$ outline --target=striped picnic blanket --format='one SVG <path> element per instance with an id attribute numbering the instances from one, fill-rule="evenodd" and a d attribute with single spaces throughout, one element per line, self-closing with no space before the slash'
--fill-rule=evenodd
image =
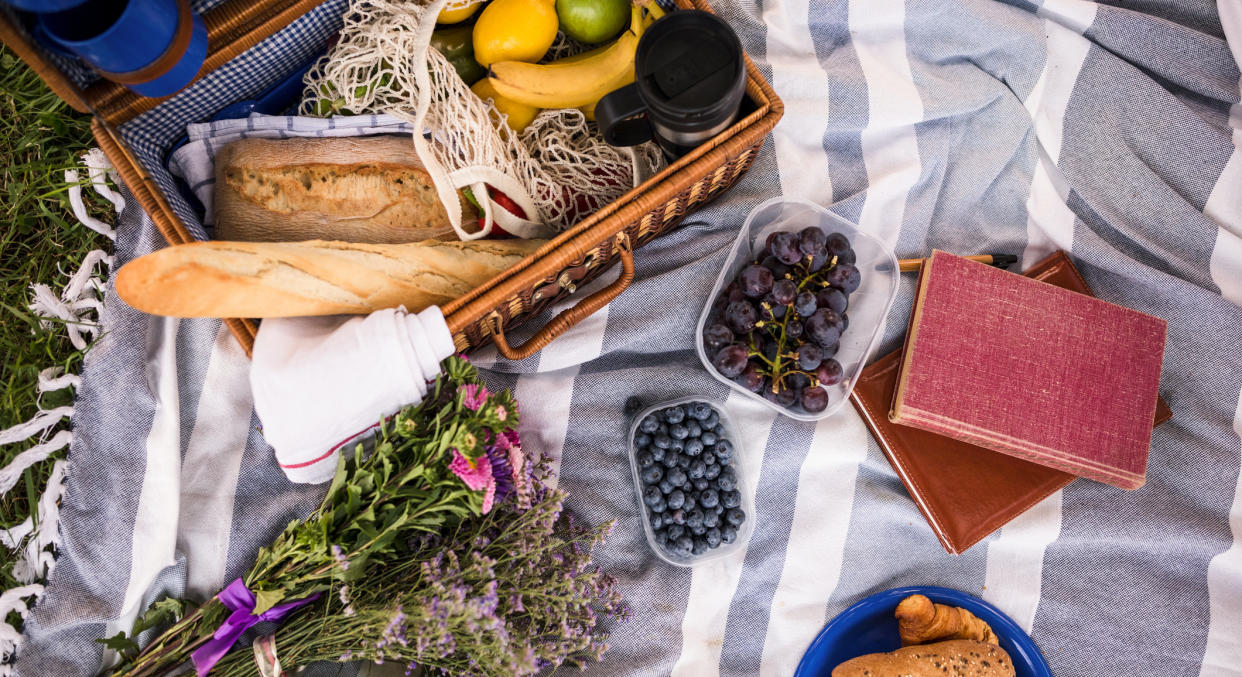
<path id="1" fill-rule="evenodd" d="M 555 458 L 571 509 L 590 521 L 619 520 L 599 559 L 617 577 L 633 611 L 632 621 L 612 627 L 611 650 L 591 674 L 788 675 L 824 621 L 869 593 L 914 583 L 955 587 L 992 601 L 1032 634 L 1058 675 L 1242 675 L 1242 401 L 1242 116 L 1237 59 L 1242 51 L 1242 3 L 1224 0 L 1076 0 L 833 0 L 722 0 L 715 3 L 785 103 L 787 113 L 739 186 L 637 254 L 637 277 L 625 294 L 531 359 L 507 363 L 486 348 L 473 357 L 495 387 L 512 387 L 523 404 L 522 433 L 529 446 Z M 696 316 L 747 210 L 775 194 L 805 197 L 825 205 L 891 244 L 899 256 L 918 256 L 934 247 L 956 252 L 1013 251 L 1028 265 L 1057 248 L 1067 249 L 1098 296 L 1170 321 L 1161 392 L 1175 415 L 1153 435 L 1147 486 L 1130 493 L 1080 479 L 959 557 L 945 554 L 851 407 L 817 424 L 792 421 L 733 396 L 701 367 L 692 346 Z M 18 667 L 23 675 L 90 674 L 103 656 L 92 640 L 126 624 L 160 590 L 203 598 L 243 571 L 259 545 L 316 502 L 322 489 L 287 484 L 255 427 L 242 353 L 217 322 L 153 319 L 129 309 L 109 292 L 104 336 L 88 357 L 78 400 L 59 561 L 43 599 L 31 614 Z M 755 536 L 736 556 L 690 570 L 663 565 L 645 545 L 625 456 L 624 401 L 633 394 L 651 402 L 689 394 L 723 398 L 745 436 L 741 461 L 755 491 Z M 118 263 L 159 246 L 151 220 L 131 210 L 118 227 Z M 904 279 L 879 350 L 899 346 L 915 281 Z"/>

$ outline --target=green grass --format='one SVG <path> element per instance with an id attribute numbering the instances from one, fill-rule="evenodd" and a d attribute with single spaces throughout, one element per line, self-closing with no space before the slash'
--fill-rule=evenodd
<path id="1" fill-rule="evenodd" d="M 57 294 L 90 249 L 112 249 L 107 239 L 80 225 L 72 214 L 65 191 L 64 170 L 78 166 L 80 154 L 93 145 L 87 115 L 76 113 L 47 88 L 41 80 L 11 53 L 0 48 L 0 430 L 27 420 L 42 406 L 48 408 L 71 403 L 72 389 L 45 394 L 40 402 L 36 389 L 38 371 L 54 364 L 74 373 L 80 371 L 82 354 L 73 348 L 60 325 L 48 330 L 40 329 L 38 320 L 28 309 L 31 283 L 48 283 Z M 20 483 L 0 499 L 0 527 L 22 522 L 42 492 L 52 465 L 50 460 L 29 469 Z M 0 446 L 0 468 L 37 441 Z M 8 570 L 12 555 L 0 547 L 0 590 L 14 585 Z M 109 212 L 97 202 L 90 207 L 101 217 Z M 90 190 L 83 190 L 89 205 L 94 196 Z"/>

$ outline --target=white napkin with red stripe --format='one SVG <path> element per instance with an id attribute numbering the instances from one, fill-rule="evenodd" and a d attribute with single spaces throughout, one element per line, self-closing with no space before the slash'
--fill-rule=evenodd
<path id="1" fill-rule="evenodd" d="M 434 306 L 414 315 L 401 308 L 381 310 L 367 316 L 278 318 L 263 320 L 254 345 L 250 380 L 263 435 L 274 448 L 278 463 L 291 482 L 318 483 L 332 479 L 340 451 L 403 407 L 419 402 L 427 395 L 428 383 L 440 373 L 440 362 L 454 352 L 454 342 L 439 308 Z"/>

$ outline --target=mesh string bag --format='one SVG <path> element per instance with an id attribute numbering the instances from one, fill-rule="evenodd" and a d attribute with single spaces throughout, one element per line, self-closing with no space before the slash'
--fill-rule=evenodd
<path id="1" fill-rule="evenodd" d="M 308 71 L 301 114 L 311 115 L 387 113 L 406 120 L 429 135 L 414 133 L 412 141 L 460 238 L 474 239 L 490 235 L 494 225 L 519 237 L 550 237 L 617 198 L 662 166 L 660 150 L 650 143 L 632 150 L 609 147 L 580 110 L 568 109 L 545 110 L 519 135 L 507 127 L 491 101 L 478 98 L 458 75 L 453 65 L 430 44 L 437 16 L 443 8 L 468 6 L 469 0 L 430 0 L 426 2 L 404 2 L 397 0 L 353 0 L 347 13 L 338 43 Z M 481 228 L 469 230 L 461 224 L 462 188 L 469 188 L 485 211 Z M 523 211 L 526 219 L 513 215 L 488 196 L 485 184 L 505 193 Z M 564 56 L 580 49 L 560 38 L 549 54 Z"/>

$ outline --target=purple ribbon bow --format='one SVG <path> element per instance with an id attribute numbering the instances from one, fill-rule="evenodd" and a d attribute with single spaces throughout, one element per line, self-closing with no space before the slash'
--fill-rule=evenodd
<path id="1" fill-rule="evenodd" d="M 233 612 L 215 632 L 211 640 L 192 653 L 192 660 L 199 677 L 203 677 L 234 645 L 240 636 L 247 630 L 260 622 L 269 621 L 279 623 L 295 610 L 318 599 L 322 593 L 317 593 L 306 598 L 277 605 L 259 615 L 253 614 L 256 604 L 256 597 L 245 585 L 242 579 L 238 577 L 217 595 L 217 599 Z"/>

